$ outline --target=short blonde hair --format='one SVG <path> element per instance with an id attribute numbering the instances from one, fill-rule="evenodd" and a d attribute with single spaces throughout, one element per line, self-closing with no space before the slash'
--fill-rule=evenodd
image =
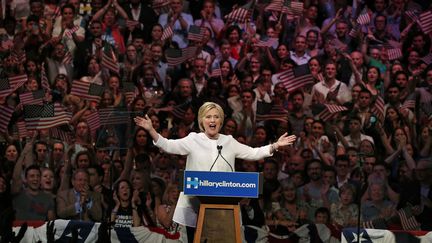
<path id="1" fill-rule="evenodd" d="M 216 103 L 212 102 L 206 102 L 199 108 L 198 115 L 198 121 L 199 127 L 201 132 L 204 132 L 204 128 L 202 123 L 205 116 L 211 109 L 216 109 L 218 112 L 220 116 L 221 120 L 221 128 L 224 122 L 224 112 L 221 106 Z"/>

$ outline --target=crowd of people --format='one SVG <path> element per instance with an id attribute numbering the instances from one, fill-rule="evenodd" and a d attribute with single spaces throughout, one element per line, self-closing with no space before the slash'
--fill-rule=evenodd
<path id="1" fill-rule="evenodd" d="M 339 227 L 357 227 L 359 222 L 366 227 L 432 231 L 432 84 L 431 29 L 427 19 L 432 17 L 432 7 L 430 1 L 410 0 L 330 0 L 279 1 L 249 0 L 229 1 L 207 0 L 91 0 L 10 0 L 1 5 L 0 52 L 0 101 L 2 113 L 0 124 L 2 151 L 0 186 L 0 212 L 15 211 L 16 221 L 70 219 L 99 222 L 113 222 L 113 227 L 145 226 L 159 228 L 171 233 L 177 232 L 183 227 L 172 219 L 179 196 L 179 176 L 186 167 L 187 156 L 169 154 L 155 146 L 153 135 L 135 124 L 134 118 L 148 116 L 156 133 L 168 139 L 180 139 L 201 130 L 197 109 L 206 102 L 214 102 L 222 108 L 225 115 L 221 133 L 253 148 L 273 143 L 286 132 L 298 136 L 294 144 L 277 149 L 272 156 L 255 162 L 236 158 L 235 171 L 262 172 L 264 176 L 263 195 L 258 199 L 241 200 L 242 224 L 268 228 L 278 235 L 288 234 L 304 224 L 323 223 Z M 51 116 L 47 111 L 30 115 L 35 106 L 47 107 L 55 103 Z M 46 122 L 47 117 L 56 117 L 59 108 L 68 118 Z M 13 79 L 25 74 L 26 80 L 17 86 Z M 246 238 L 252 241 L 256 235 L 246 233 Z M 171 54 L 176 50 L 182 50 L 178 56 Z M 296 12 L 294 2 L 302 7 Z M 310 77 L 297 82 L 298 77 Z M 123 119 L 115 120 L 119 113 Z M 41 121 L 35 124 L 34 116 Z"/>

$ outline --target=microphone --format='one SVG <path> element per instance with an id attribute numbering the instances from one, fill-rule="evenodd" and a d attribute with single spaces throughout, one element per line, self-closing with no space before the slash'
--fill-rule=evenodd
<path id="1" fill-rule="evenodd" d="M 223 160 L 227 163 L 231 170 L 232 173 L 234 171 L 232 166 L 231 165 L 224 157 L 221 152 L 223 148 L 223 146 L 221 145 L 217 145 L 218 155 L 212 165 L 210 169 L 210 172 L 214 166 L 216 162 L 219 157 L 219 156 L 223 158 Z"/>
<path id="2" fill-rule="evenodd" d="M 217 145 L 218 154 L 212 165 L 213 166 L 211 166 L 209 171 L 212 171 L 212 169 L 214 166 L 216 162 L 219 157 L 220 155 L 221 157 L 221 153 L 222 147 L 221 145 Z"/>

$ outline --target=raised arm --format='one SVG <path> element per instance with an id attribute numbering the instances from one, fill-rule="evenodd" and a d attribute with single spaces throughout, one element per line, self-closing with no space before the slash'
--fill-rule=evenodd
<path id="1" fill-rule="evenodd" d="M 100 20 L 113 2 L 112 0 L 108 0 L 107 4 L 105 6 L 95 13 L 92 19 L 92 21 L 99 20 Z"/>
<path id="2" fill-rule="evenodd" d="M 157 143 L 158 140 L 160 135 L 154 128 L 152 125 L 152 122 L 148 115 L 147 114 L 143 117 L 135 117 L 134 120 L 137 126 L 143 127 L 144 129 L 148 131 L 154 142 Z"/>

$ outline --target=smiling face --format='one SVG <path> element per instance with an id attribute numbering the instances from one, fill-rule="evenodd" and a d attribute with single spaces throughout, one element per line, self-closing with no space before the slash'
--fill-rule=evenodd
<path id="1" fill-rule="evenodd" d="M 131 188 L 130 188 L 128 183 L 124 181 L 121 181 L 118 188 L 118 198 L 123 201 L 127 201 L 129 199 L 131 192 Z"/>
<path id="2" fill-rule="evenodd" d="M 296 189 L 293 187 L 287 187 L 283 189 L 282 194 L 284 199 L 288 202 L 295 202 L 296 198 Z"/>
<path id="3" fill-rule="evenodd" d="M 39 188 L 41 179 L 41 175 L 40 170 L 36 169 L 31 169 L 27 172 L 26 176 L 26 180 L 27 186 L 30 190 L 35 191 L 37 191 Z"/>
<path id="4" fill-rule="evenodd" d="M 379 77 L 378 69 L 374 68 L 370 68 L 367 73 L 368 81 L 370 83 L 374 83 L 372 84 L 376 83 Z"/>
<path id="5" fill-rule="evenodd" d="M 221 116 L 219 112 L 216 108 L 211 108 L 205 115 L 202 120 L 202 124 L 204 131 L 205 134 L 210 138 L 217 138 L 218 135 L 222 125 L 222 121 Z"/>
<path id="6" fill-rule="evenodd" d="M 44 190 L 52 190 L 54 186 L 54 174 L 51 170 L 47 169 L 45 169 L 42 171 L 41 182 L 41 189 Z"/>

